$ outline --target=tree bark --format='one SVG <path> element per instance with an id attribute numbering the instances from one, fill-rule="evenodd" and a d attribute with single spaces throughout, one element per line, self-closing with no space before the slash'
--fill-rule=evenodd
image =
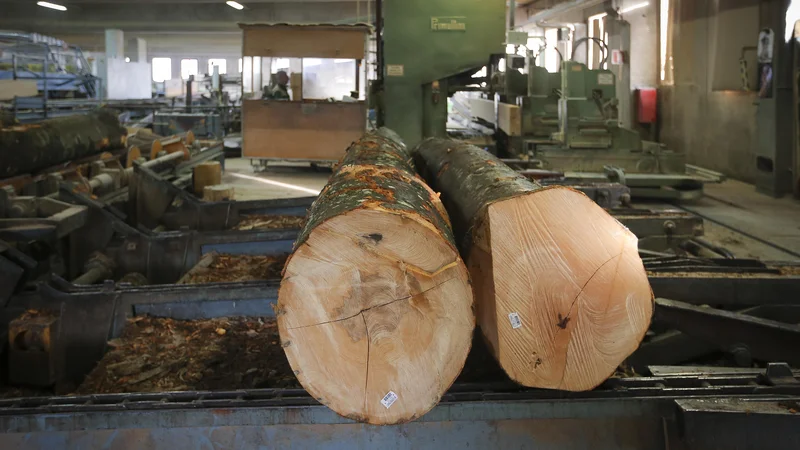
<path id="1" fill-rule="evenodd" d="M 121 126 L 115 113 L 105 108 L 85 114 L 56 118 L 32 124 L 13 125 L 0 130 L 0 179 L 26 173 L 36 172 L 61 163 L 115 149 L 125 147 L 126 129 Z"/>
<path id="2" fill-rule="evenodd" d="M 609 377 L 623 360 L 637 348 L 649 326 L 653 310 L 653 297 L 643 264 L 638 254 L 636 237 L 584 194 L 566 187 L 542 187 L 522 177 L 491 154 L 466 143 L 442 139 L 428 139 L 413 151 L 417 167 L 433 188 L 440 192 L 453 221 L 455 233 L 471 275 L 476 300 L 478 324 L 497 360 L 511 378 L 526 386 L 577 391 L 592 389 Z"/>
<path id="3" fill-rule="evenodd" d="M 285 268 L 279 295 L 277 316 L 283 347 L 299 381 L 316 399 L 343 416 L 373 424 L 395 424 L 415 419 L 432 408 L 460 373 L 469 350 L 474 321 L 467 268 L 459 257 L 446 215 L 437 195 L 415 174 L 408 152 L 393 132 L 382 130 L 369 133 L 352 144 L 312 207 Z"/>

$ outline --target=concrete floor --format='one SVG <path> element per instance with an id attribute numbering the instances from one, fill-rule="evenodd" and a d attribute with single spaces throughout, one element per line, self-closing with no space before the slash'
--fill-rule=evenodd
<path id="1" fill-rule="evenodd" d="M 776 199 L 757 193 L 752 185 L 736 181 L 727 181 L 721 184 L 706 186 L 706 197 L 696 202 L 680 204 L 681 208 L 704 217 L 706 239 L 730 250 L 739 258 L 754 258 L 769 261 L 800 261 L 800 202 L 791 198 Z M 299 197 L 316 195 L 325 185 L 331 172 L 324 169 L 314 170 L 306 164 L 278 165 L 263 169 L 254 170 L 248 159 L 226 159 L 223 183 L 234 184 L 237 200 L 246 200 Z M 651 207 L 656 205 L 641 203 L 641 207 Z"/>
<path id="2" fill-rule="evenodd" d="M 265 170 L 260 168 L 256 170 L 252 167 L 249 159 L 234 158 L 225 160 L 225 172 L 223 176 L 223 183 L 234 185 L 236 200 L 248 200 L 301 197 L 317 195 L 327 182 L 330 175 L 330 170 L 321 169 L 317 170 L 310 168 L 308 164 L 296 164 L 280 166 L 271 166 Z"/>
<path id="3" fill-rule="evenodd" d="M 734 180 L 730 180 L 718 185 L 707 185 L 705 189 L 706 196 L 699 201 L 680 205 L 684 209 L 699 215 L 705 219 L 706 230 L 714 240 L 731 249 L 737 256 L 776 260 L 800 260 L 800 202 L 790 197 L 775 199 L 756 192 L 754 186 Z M 729 230 L 734 229 L 742 233 L 734 233 Z"/>

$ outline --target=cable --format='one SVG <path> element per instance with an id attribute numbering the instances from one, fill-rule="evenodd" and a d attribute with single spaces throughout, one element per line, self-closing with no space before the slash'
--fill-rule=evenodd
<path id="1" fill-rule="evenodd" d="M 541 55 L 545 51 L 541 49 L 551 48 L 556 51 L 559 56 L 559 67 L 560 67 L 564 60 L 563 54 L 559 51 L 557 47 L 548 44 L 544 44 L 540 47 L 540 51 L 534 56 L 533 63 L 538 66 L 537 62 L 539 55 Z"/>
<path id="2" fill-rule="evenodd" d="M 575 61 L 575 57 L 576 51 L 579 45 L 590 40 L 594 41 L 600 48 L 603 54 L 603 58 L 600 63 L 600 68 L 607 62 L 608 54 L 608 47 L 606 43 L 602 40 L 598 38 L 594 37 L 584 37 L 579 39 L 573 44 L 572 51 L 572 61 Z"/>

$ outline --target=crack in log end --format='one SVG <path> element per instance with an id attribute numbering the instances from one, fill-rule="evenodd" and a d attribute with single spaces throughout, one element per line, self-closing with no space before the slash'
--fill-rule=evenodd
<path id="1" fill-rule="evenodd" d="M 369 329 L 363 312 L 360 314 L 363 320 L 365 329 L 365 333 L 367 341 L 366 368 L 365 373 L 364 401 L 363 410 L 367 411 L 368 384 L 369 378 L 369 372 L 370 350 L 370 340 Z"/>
<path id="2" fill-rule="evenodd" d="M 569 316 L 562 317 L 562 313 L 558 313 L 558 323 L 555 325 L 562 329 L 566 329 L 567 325 L 570 320 Z"/>
<path id="3" fill-rule="evenodd" d="M 377 244 L 383 239 L 383 235 L 379 233 L 372 233 L 367 235 L 363 235 L 362 238 L 367 239 L 373 240 L 375 244 Z"/>
<path id="4" fill-rule="evenodd" d="M 289 331 L 307 328 L 317 326 L 335 323 L 345 321 L 353 318 L 367 311 L 387 306 L 402 301 L 411 299 L 414 295 L 413 295 L 409 295 L 381 304 L 366 308 L 358 312 L 347 317 L 322 322 L 315 324 L 301 326 L 288 328 L 285 330 Z M 415 295 L 421 295 L 438 288 L 447 283 L 458 278 L 454 276 L 431 287 L 422 291 Z"/>
<path id="5" fill-rule="evenodd" d="M 617 258 L 622 258 L 623 251 L 618 254 L 613 256 L 601 264 L 593 273 L 589 278 L 583 285 L 571 303 L 568 311 L 566 315 L 562 318 L 561 312 L 558 315 L 558 321 L 557 326 L 562 329 L 566 329 L 566 323 L 570 320 L 570 316 L 575 305 L 583 292 L 588 285 L 600 271 L 605 265 Z M 624 252 L 624 245 L 623 250 Z"/>

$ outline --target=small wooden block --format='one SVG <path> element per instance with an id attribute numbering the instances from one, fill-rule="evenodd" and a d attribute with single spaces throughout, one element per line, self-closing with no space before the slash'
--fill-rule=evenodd
<path id="1" fill-rule="evenodd" d="M 211 202 L 226 201 L 230 201 L 235 199 L 234 191 L 234 187 L 231 185 L 216 185 L 214 186 L 206 186 L 203 191 L 203 200 Z"/>

